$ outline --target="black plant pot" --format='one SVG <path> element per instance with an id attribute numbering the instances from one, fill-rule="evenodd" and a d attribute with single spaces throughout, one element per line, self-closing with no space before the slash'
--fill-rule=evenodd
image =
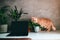
<path id="1" fill-rule="evenodd" d="M 28 34 L 28 21 L 12 21 L 10 28 L 12 30 L 10 30 L 11 32 L 12 33 L 7 36 L 27 36 Z"/>

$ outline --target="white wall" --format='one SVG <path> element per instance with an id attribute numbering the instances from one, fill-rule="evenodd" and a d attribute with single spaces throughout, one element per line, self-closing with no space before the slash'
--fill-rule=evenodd
<path id="1" fill-rule="evenodd" d="M 2 5 L 7 4 L 8 4 L 12 6 L 16 5 L 18 8 L 19 11 L 21 7 L 22 9 L 23 7 L 23 11 L 29 13 L 28 15 L 23 15 L 22 19 L 23 18 L 30 18 L 32 16 L 43 17 L 50 18 L 54 23 L 57 28 L 60 29 L 60 0 L 7 0 L 2 3 L 0 4 L 4 4 Z"/>

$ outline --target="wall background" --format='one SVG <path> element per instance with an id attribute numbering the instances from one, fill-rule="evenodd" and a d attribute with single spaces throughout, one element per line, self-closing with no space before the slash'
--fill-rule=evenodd
<path id="1" fill-rule="evenodd" d="M 0 0 L 0 7 L 6 5 L 11 5 L 13 8 L 15 4 L 18 8 L 19 11 L 21 7 L 22 9 L 23 7 L 23 11 L 28 13 L 28 15 L 22 15 L 21 19 L 22 18 L 28 19 L 32 17 L 31 16 L 43 17 L 50 18 L 54 23 L 57 29 L 60 29 L 60 0 L 2 0 L 4 1 Z"/>

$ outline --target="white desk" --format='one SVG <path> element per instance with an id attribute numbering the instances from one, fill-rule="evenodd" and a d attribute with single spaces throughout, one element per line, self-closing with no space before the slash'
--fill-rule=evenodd
<path id="1" fill-rule="evenodd" d="M 45 40 L 46 38 L 46 40 L 50 39 L 54 40 L 52 39 L 56 40 L 54 39 L 60 39 L 60 31 L 55 31 L 57 32 L 43 32 L 35 33 L 31 32 L 27 35 L 29 36 L 5 36 L 9 34 L 10 33 L 0 34 L 0 38 L 31 38 L 33 40 L 37 40 L 41 39 Z"/>

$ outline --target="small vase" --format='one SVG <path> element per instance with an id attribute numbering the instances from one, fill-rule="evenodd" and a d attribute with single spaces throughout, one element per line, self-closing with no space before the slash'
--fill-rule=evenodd
<path id="1" fill-rule="evenodd" d="M 7 28 L 8 25 L 7 24 L 3 25 L 0 25 L 0 33 L 6 33 L 7 31 L 8 26 Z"/>
<path id="2" fill-rule="evenodd" d="M 35 32 L 39 32 L 41 29 L 40 30 L 39 26 L 35 26 L 34 28 Z"/>

